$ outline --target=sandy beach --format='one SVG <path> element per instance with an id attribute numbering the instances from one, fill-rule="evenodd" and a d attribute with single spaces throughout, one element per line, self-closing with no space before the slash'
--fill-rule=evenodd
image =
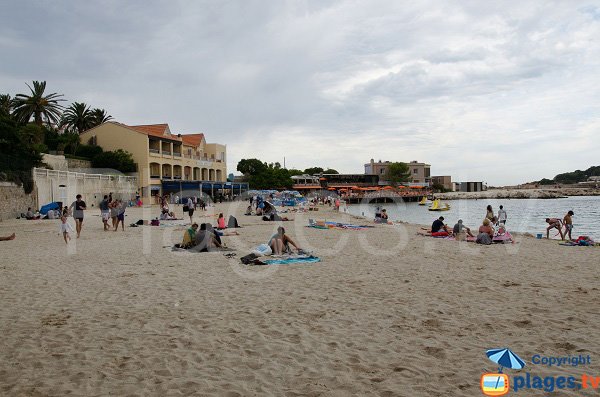
<path id="1" fill-rule="evenodd" d="M 66 246 L 58 232 L 58 221 L 9 220 L 0 223 L 0 236 L 16 233 L 16 240 L 0 242 L 0 333 L 0 394 L 7 396 L 181 396 L 480 396 L 479 379 L 484 372 L 497 370 L 485 355 L 485 349 L 509 347 L 528 362 L 533 354 L 552 355 L 590 354 L 591 366 L 562 368 L 528 367 L 531 372 L 542 375 L 600 373 L 600 349 L 595 346 L 600 327 L 598 311 L 600 248 L 559 246 L 557 242 L 518 236 L 516 244 L 485 246 L 416 236 L 419 225 L 380 225 L 364 230 L 323 230 L 306 227 L 309 218 L 363 224 L 369 222 L 323 207 L 317 212 L 286 214 L 295 220 L 282 223 L 298 244 L 323 259 L 320 263 L 280 266 L 243 266 L 238 259 L 253 247 L 267 241 L 278 225 L 243 215 L 244 203 L 233 205 L 221 204 L 194 220 L 215 222 L 214 213 L 236 214 L 241 225 L 240 235 L 223 238 L 238 256 L 228 260 L 221 252 L 198 254 L 172 252 L 169 247 L 180 240 L 185 226 L 172 221 L 170 226 L 126 228 L 125 232 L 103 232 L 99 211 L 87 211 L 82 237 Z M 128 209 L 126 224 L 157 214 L 158 208 Z M 559 395 L 581 395 L 580 390 L 562 391 Z"/>

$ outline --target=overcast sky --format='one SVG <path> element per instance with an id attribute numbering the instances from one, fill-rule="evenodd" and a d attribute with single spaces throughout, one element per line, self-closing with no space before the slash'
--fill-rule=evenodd
<path id="1" fill-rule="evenodd" d="M 118 121 L 127 124 L 168 123 L 174 133 L 205 132 L 208 141 L 227 144 L 229 173 L 241 158 L 257 158 L 270 162 L 286 160 L 288 168 L 331 167 L 345 173 L 362 173 L 368 160 L 419 161 L 430 163 L 432 175 L 452 175 L 454 181 L 479 180 L 494 185 L 519 183 L 600 164 L 600 1 L 324 1 L 146 1 L 0 1 L 0 93 L 27 93 L 26 81 L 47 80 L 47 92 L 63 93 L 68 102 L 81 101 L 107 110 Z"/>

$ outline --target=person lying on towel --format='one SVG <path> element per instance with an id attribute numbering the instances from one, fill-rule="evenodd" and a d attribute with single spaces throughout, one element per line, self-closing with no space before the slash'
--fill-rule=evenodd
<path id="1" fill-rule="evenodd" d="M 297 251 L 301 251 L 301 248 L 297 246 L 295 242 L 291 238 L 285 234 L 285 229 L 281 226 L 277 228 L 277 233 L 272 236 L 269 241 L 269 245 L 274 255 L 280 255 L 284 252 L 291 252 L 289 245 L 291 244 Z"/>

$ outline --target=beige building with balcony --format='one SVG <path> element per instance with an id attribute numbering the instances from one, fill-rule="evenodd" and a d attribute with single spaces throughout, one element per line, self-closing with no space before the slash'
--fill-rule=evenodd
<path id="1" fill-rule="evenodd" d="M 431 181 L 430 169 L 431 165 L 414 161 L 409 162 L 411 163 L 407 163 L 411 177 L 411 183 L 415 185 L 428 186 L 430 185 Z M 380 161 L 376 162 L 372 158 L 369 163 L 365 164 L 365 174 L 370 175 L 379 175 L 379 185 L 385 185 L 389 184 L 387 177 L 388 168 L 392 162 L 388 161 Z"/>
<path id="2" fill-rule="evenodd" d="M 140 191 L 143 196 L 162 194 L 163 181 L 193 181 L 208 182 L 214 185 L 218 182 L 225 183 L 227 178 L 226 159 L 226 146 L 221 144 L 207 143 L 203 134 L 172 134 L 168 124 L 159 124 L 130 126 L 116 122 L 108 122 L 81 133 L 80 138 L 82 143 L 97 145 L 106 151 L 112 151 L 120 149 L 130 152 L 138 168 L 138 183 Z"/>

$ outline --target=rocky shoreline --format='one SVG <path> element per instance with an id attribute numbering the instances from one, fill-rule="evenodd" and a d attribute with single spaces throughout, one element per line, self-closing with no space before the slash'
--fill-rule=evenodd
<path id="1" fill-rule="evenodd" d="M 469 199 L 551 199 L 566 198 L 570 196 L 600 196 L 600 189 L 588 188 L 556 188 L 554 189 L 492 189 L 480 192 L 458 192 L 436 193 L 434 197 L 444 200 Z"/>

